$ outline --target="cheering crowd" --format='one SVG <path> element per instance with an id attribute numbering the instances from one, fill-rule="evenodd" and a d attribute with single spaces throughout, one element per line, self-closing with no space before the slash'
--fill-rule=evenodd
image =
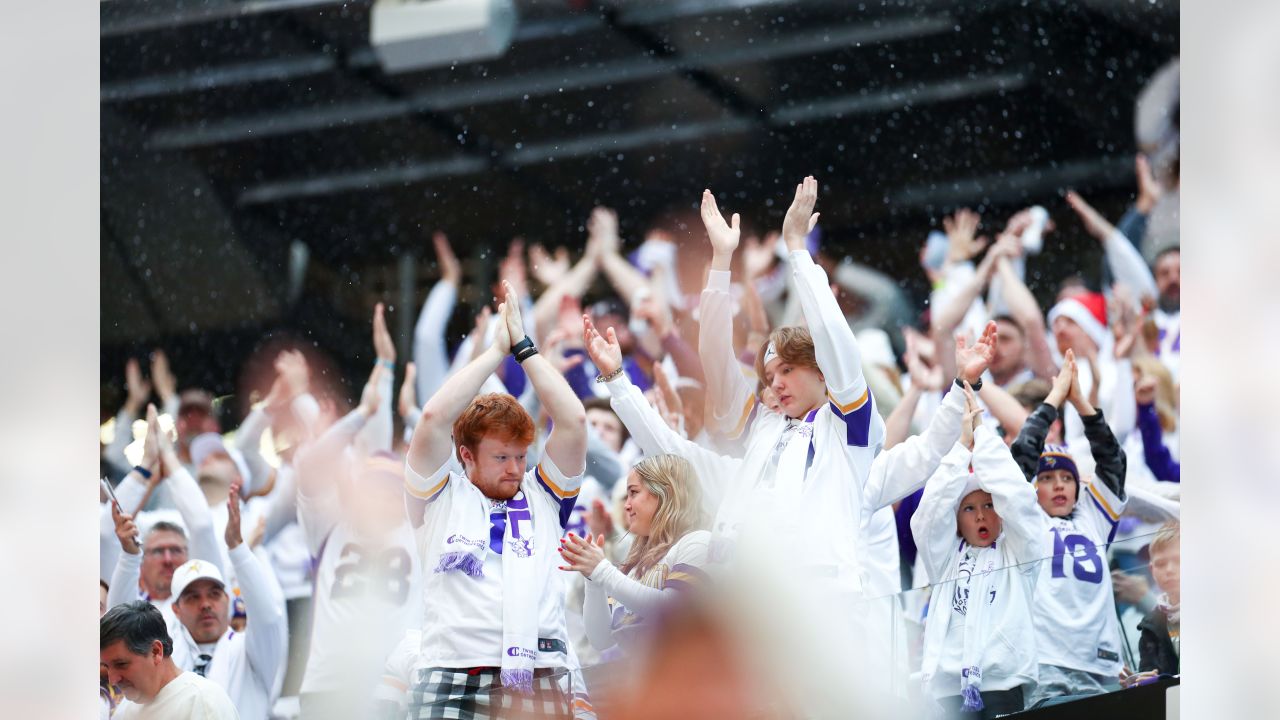
<path id="1" fill-rule="evenodd" d="M 1040 206 L 1016 212 L 990 240 L 977 234 L 989 221 L 962 209 L 920 251 L 921 267 L 934 285 L 926 308 L 912 310 L 894 281 L 821 245 L 816 179 L 798 183 L 779 233 L 754 237 L 705 190 L 700 203 L 705 239 L 677 241 L 657 228 L 626 255 L 613 211 L 595 208 L 581 257 L 513 241 L 500 265 L 493 305 L 477 309 L 474 329 L 458 344 L 445 331 L 467 279 L 446 237 L 433 238 L 439 274 L 413 330 L 412 362 L 401 363 L 380 303 L 371 318 L 375 362 L 359 397 L 348 399 L 318 376 L 310 347 L 280 351 L 269 383 L 234 433 L 221 426 L 208 392 L 179 389 L 164 353 L 153 354 L 148 381 L 136 360 L 125 367 L 127 398 L 102 453 L 108 476 L 101 491 L 101 717 L 309 718 L 653 717 L 619 701 L 633 681 L 672 659 L 672 632 L 714 607 L 778 545 L 788 549 L 772 572 L 804 590 L 816 624 L 869 702 L 951 717 L 988 717 L 1147 683 L 1179 672 L 1178 501 L 1179 253 L 1175 238 L 1147 232 L 1146 218 L 1177 188 L 1177 163 L 1152 152 L 1137 159 L 1138 199 L 1114 227 L 1075 192 L 1067 200 L 1106 258 L 1100 288 L 1069 275 L 1046 313 L 1026 284 L 1026 266 L 1056 226 Z M 767 694 L 738 700 L 747 716 L 778 717 L 819 712 L 807 701 Z M 716 700 L 694 694 L 674 717 L 724 717 Z"/>

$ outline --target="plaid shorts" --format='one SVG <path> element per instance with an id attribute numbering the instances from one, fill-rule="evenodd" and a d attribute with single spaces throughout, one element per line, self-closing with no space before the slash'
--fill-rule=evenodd
<path id="1" fill-rule="evenodd" d="M 417 680 L 411 691 L 408 716 L 414 720 L 522 720 L 526 718 L 550 718 L 569 720 L 573 717 L 570 696 L 563 687 L 566 671 L 553 669 L 539 669 L 535 671 L 532 695 L 527 696 L 499 685 L 499 668 L 477 668 L 465 669 L 433 667 L 417 670 Z"/>

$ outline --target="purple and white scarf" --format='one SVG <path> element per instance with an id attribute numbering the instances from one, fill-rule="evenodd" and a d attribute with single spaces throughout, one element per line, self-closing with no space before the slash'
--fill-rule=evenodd
<path id="1" fill-rule="evenodd" d="M 538 597 L 546 579 L 539 577 L 543 564 L 536 560 L 535 534 L 529 500 L 522 489 L 511 500 L 493 501 L 486 497 L 466 478 L 458 484 L 453 510 L 435 573 L 459 572 L 474 578 L 483 578 L 486 553 L 491 550 L 501 557 L 503 592 L 503 652 L 500 662 L 502 685 L 528 695 L 533 693 L 533 679 L 537 650 Z"/>

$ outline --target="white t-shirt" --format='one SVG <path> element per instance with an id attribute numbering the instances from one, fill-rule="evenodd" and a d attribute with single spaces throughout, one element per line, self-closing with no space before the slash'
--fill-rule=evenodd
<path id="1" fill-rule="evenodd" d="M 1121 646 L 1110 572 L 1107 560 L 1107 546 L 1112 540 L 1125 505 L 1100 481 L 1080 482 L 1079 499 L 1071 516 L 1049 519 L 1050 530 L 1041 547 L 1040 575 L 1035 592 L 1034 619 L 1040 663 L 1070 668 L 1113 677 L 1118 676 L 1122 666 Z"/>
<path id="2" fill-rule="evenodd" d="M 661 590 L 673 589 L 677 580 L 689 586 L 696 586 L 698 572 L 707 564 L 707 555 L 711 536 L 709 532 L 700 530 L 687 533 L 671 547 L 659 563 L 648 570 L 642 578 L 628 578 L 648 587 Z M 647 633 L 646 627 L 653 620 L 648 614 L 629 609 L 619 597 L 609 596 L 608 601 L 610 609 L 610 626 L 615 642 L 625 650 L 631 651 L 636 645 L 636 637 Z"/>
<path id="3" fill-rule="evenodd" d="M 482 577 L 474 577 L 458 571 L 436 573 L 455 503 L 466 502 L 477 494 L 458 490 L 471 480 L 450 470 L 448 462 L 426 478 L 406 464 L 406 484 L 410 493 L 428 502 L 420 534 L 424 574 L 425 611 L 419 667 L 469 668 L 501 665 L 503 628 L 503 556 L 493 549 L 502 549 L 502 541 L 492 543 L 485 551 Z M 557 548 L 583 482 L 583 474 L 567 478 L 546 455 L 539 465 L 525 473 L 521 486 L 532 518 L 516 520 L 521 528 L 532 526 L 534 555 L 543 566 L 537 572 L 545 587 L 531 588 L 527 596 L 515 599 L 522 602 L 538 602 L 538 638 L 569 643 L 565 621 L 563 581 Z M 566 653 L 540 648 L 534 667 L 551 668 L 571 666 Z M 505 526 L 507 515 L 500 513 L 506 504 L 485 498 L 487 515 L 500 514 Z"/>
<path id="4" fill-rule="evenodd" d="M 423 576 L 416 539 L 407 519 L 383 538 L 362 538 L 346 523 L 334 523 L 336 493 L 318 499 L 299 492 L 298 507 L 301 524 L 318 559 L 314 597 L 311 645 L 300 693 L 329 693 L 342 688 L 357 689 L 368 696 L 377 684 L 380 664 L 409 629 L 421 626 L 423 615 Z"/>
<path id="5" fill-rule="evenodd" d="M 164 686 L 151 703 L 143 705 L 124 700 L 117 708 L 113 720 L 239 720 L 239 714 L 225 692 L 216 684 L 192 672 L 184 672 Z"/>

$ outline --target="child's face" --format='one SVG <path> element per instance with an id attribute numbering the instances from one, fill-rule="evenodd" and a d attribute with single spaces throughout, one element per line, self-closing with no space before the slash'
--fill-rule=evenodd
<path id="1" fill-rule="evenodd" d="M 957 522 L 960 535 L 969 545 L 977 547 L 989 547 L 1001 533 L 1001 521 L 994 508 L 991 495 L 987 491 L 975 490 L 963 498 L 957 511 Z"/>
<path id="2" fill-rule="evenodd" d="M 1040 506 L 1050 517 L 1065 517 L 1071 513 L 1078 498 L 1078 482 L 1070 472 L 1064 469 L 1056 469 L 1043 472 L 1038 475 L 1036 487 Z"/>
<path id="3" fill-rule="evenodd" d="M 1168 594 L 1172 602 L 1178 602 L 1180 594 L 1180 546 L 1176 543 L 1170 542 L 1162 545 L 1156 550 L 1151 553 L 1150 565 L 1153 577 L 1157 585 Z"/>

